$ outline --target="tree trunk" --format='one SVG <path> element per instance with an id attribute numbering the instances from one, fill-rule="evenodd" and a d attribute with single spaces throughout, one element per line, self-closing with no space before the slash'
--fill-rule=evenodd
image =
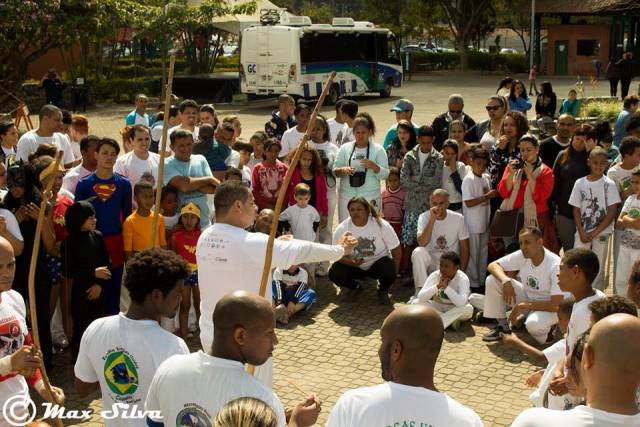
<path id="1" fill-rule="evenodd" d="M 468 67 L 468 55 L 467 44 L 465 40 L 460 39 L 456 41 L 458 42 L 457 43 L 460 59 L 460 67 L 461 71 L 466 71 Z"/>

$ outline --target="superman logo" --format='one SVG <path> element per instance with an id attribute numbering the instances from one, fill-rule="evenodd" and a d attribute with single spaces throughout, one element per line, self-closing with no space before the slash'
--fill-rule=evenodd
<path id="1" fill-rule="evenodd" d="M 116 184 L 102 184 L 98 183 L 93 186 L 93 189 L 99 199 L 104 203 L 112 196 L 116 189 Z"/>

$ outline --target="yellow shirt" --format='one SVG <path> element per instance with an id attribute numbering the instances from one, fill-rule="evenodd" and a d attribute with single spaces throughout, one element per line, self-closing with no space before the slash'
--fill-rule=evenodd
<path id="1" fill-rule="evenodd" d="M 136 209 L 126 220 L 123 225 L 123 229 L 124 251 L 140 251 L 151 248 L 151 231 L 154 212 L 145 217 L 138 214 Z M 155 247 L 166 247 L 166 242 L 164 220 L 163 216 L 159 215 L 157 226 L 157 238 Z"/>

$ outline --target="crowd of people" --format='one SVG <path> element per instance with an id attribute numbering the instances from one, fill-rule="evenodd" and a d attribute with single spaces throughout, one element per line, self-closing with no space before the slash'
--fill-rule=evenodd
<path id="1" fill-rule="evenodd" d="M 254 425 L 305 426 L 316 422 L 322 403 L 312 394 L 287 414 L 271 386 L 276 324 L 307 315 L 316 298 L 317 277 L 326 277 L 341 289 L 344 300 L 369 305 L 361 291 L 375 281 L 377 304 L 390 305 L 391 286 L 414 286 L 412 299 L 391 312 L 382 325 L 380 355 L 384 385 L 345 392 L 331 411 L 327 426 L 384 425 L 483 425 L 477 414 L 436 389 L 432 378 L 445 331 L 470 320 L 492 326 L 482 339 L 515 347 L 548 367 L 524 380 L 535 389 L 530 398 L 538 409 L 526 410 L 513 426 L 640 425 L 636 394 L 640 381 L 640 370 L 629 348 L 640 345 L 640 324 L 634 304 L 640 303 L 640 128 L 639 97 L 627 95 L 613 131 L 606 122 L 578 123 L 575 91 L 563 103 L 559 114 L 551 83 L 542 83 L 531 121 L 525 115 L 532 105 L 523 82 L 506 78 L 486 103 L 487 118 L 476 121 L 465 112 L 463 96 L 451 94 L 445 111 L 425 126 L 415 123 L 413 102 L 401 98 L 390 107 L 395 119 L 380 144 L 376 143 L 377 123 L 351 99 L 338 100 L 333 118 L 311 117 L 311 107 L 283 94 L 264 128 L 244 138 L 240 116 L 219 118 L 213 105 L 187 100 L 149 115 L 147 96 L 135 95 L 135 108 L 126 118 L 121 141 L 89 134 L 89 119 L 47 104 L 40 110 L 38 128 L 21 135 L 12 123 L 0 123 L 0 198 L 0 282 L 3 340 L 0 367 L 1 399 L 28 392 L 26 380 L 47 400 L 38 366 L 54 369 L 53 353 L 69 345 L 73 356 L 76 387 L 81 397 L 100 389 L 104 408 L 120 403 L 146 408 L 148 425 L 241 425 L 228 420 L 256 417 Z M 40 208 L 47 207 L 35 272 L 40 352 L 32 352 L 26 317 L 27 285 Z M 270 228 L 279 229 L 264 298 L 258 296 Z M 279 218 L 273 210 L 290 167 L 294 168 Z M 170 125 L 163 171 L 159 176 L 162 126 Z M 199 334 L 202 350 L 191 355 L 183 339 Z M 520 340 L 512 331 L 523 326 L 537 347 Z M 145 420 L 106 420 L 106 425 L 145 425 Z M 310 136 L 295 166 L 291 162 L 306 132 Z M 53 399 L 62 402 L 65 393 L 55 387 Z M 254 378 L 244 371 L 244 364 L 256 366 Z M 55 170 L 54 159 L 61 151 L 62 163 Z M 614 297 L 603 293 L 612 282 Z M 161 189 L 159 207 L 154 196 Z"/>

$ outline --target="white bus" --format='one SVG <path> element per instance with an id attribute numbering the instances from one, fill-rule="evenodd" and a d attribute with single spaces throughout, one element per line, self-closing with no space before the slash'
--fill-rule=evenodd
<path id="1" fill-rule="evenodd" d="M 333 104 L 342 96 L 352 96 L 375 92 L 386 98 L 390 95 L 392 87 L 400 87 L 402 80 L 402 64 L 395 36 L 388 29 L 376 28 L 370 22 L 355 22 L 350 18 L 334 18 L 332 25 L 324 24 L 312 24 L 308 17 L 291 17 L 287 25 L 264 25 L 247 28 L 242 33 L 240 55 L 240 85 L 242 93 L 261 95 L 277 95 L 285 93 L 305 98 L 319 97 L 328 74 L 335 70 L 337 74 L 327 98 L 327 104 Z"/>

